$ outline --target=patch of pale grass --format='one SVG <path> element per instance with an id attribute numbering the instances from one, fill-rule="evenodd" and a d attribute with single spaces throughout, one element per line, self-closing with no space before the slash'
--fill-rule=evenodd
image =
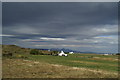
<path id="1" fill-rule="evenodd" d="M 27 60 L 17 59 L 6 59 L 4 60 L 3 61 L 3 78 L 115 78 L 117 77 L 117 73 L 115 73 L 104 71 L 97 71 L 93 69 L 82 68 L 74 67 L 65 66 L 56 64 L 51 64 L 47 63 L 39 62 L 29 60 L 25 61 Z M 32 65 L 33 66 L 28 66 L 28 65 Z"/>
<path id="2" fill-rule="evenodd" d="M 106 63 L 101 63 L 93 62 L 81 61 L 72 61 L 70 62 L 79 63 L 89 64 L 92 65 L 90 64 L 97 65 L 101 65 L 99 64 L 103 65 Z M 118 66 L 118 64 L 108 64 L 106 65 L 113 66 Z"/>
<path id="3" fill-rule="evenodd" d="M 114 58 L 103 58 L 101 59 L 101 57 L 94 57 L 90 59 L 94 60 L 102 60 L 113 61 L 118 61 L 118 59 Z"/>

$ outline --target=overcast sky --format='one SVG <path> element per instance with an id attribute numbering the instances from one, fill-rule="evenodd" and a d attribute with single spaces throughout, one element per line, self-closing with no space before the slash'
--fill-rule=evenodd
<path id="1" fill-rule="evenodd" d="M 118 52 L 118 19 L 117 21 L 118 15 L 118 7 L 116 2 L 102 2 L 104 3 L 96 2 L 84 2 L 86 3 L 80 2 L 61 2 L 63 3 L 53 2 L 47 3 L 39 2 L 35 3 L 31 2 L 31 3 L 26 2 L 16 3 L 8 2 L 3 2 L 2 20 L 3 24 L 3 35 L 1 35 L 3 38 L 3 44 L 15 44 L 23 47 L 36 48 L 64 48 L 81 51 L 99 52 L 102 53 L 114 53 Z"/>

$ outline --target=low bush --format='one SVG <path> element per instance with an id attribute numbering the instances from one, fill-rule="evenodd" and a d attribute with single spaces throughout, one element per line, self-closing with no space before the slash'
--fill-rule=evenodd
<path id="1" fill-rule="evenodd" d="M 32 49 L 30 52 L 30 54 L 37 55 L 39 54 L 39 51 L 36 49 Z"/>

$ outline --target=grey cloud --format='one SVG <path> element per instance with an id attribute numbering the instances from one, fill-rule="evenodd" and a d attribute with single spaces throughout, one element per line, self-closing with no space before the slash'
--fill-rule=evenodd
<path id="1" fill-rule="evenodd" d="M 66 2 L 68 3 L 63 2 L 59 3 L 56 2 L 52 3 L 42 3 L 38 3 L 32 2 L 34 3 L 27 3 L 29 2 L 23 3 L 24 2 L 18 3 L 14 2 L 12 3 L 8 3 L 4 2 L 3 5 L 3 34 L 8 35 L 13 35 L 15 36 L 8 37 L 4 37 L 3 39 L 3 43 L 8 44 L 12 41 L 13 42 L 19 45 L 27 47 L 37 47 L 33 45 L 43 45 L 43 46 L 39 46 L 42 48 L 42 47 L 47 48 L 53 48 L 49 46 L 44 46 L 44 45 L 55 45 L 58 47 L 64 47 L 79 50 L 83 50 L 82 49 L 87 51 L 89 46 L 83 49 L 82 47 L 76 46 L 79 45 L 91 45 L 101 46 L 101 49 L 97 49 L 97 46 L 95 49 L 91 48 L 89 49 L 96 51 L 98 50 L 102 52 L 106 52 L 106 50 L 103 50 L 102 46 L 105 46 L 108 51 L 107 46 L 111 47 L 110 48 L 110 49 L 114 48 L 114 51 L 110 50 L 110 52 L 114 52 L 116 48 L 116 53 L 117 51 L 117 44 L 113 44 L 116 43 L 117 39 L 113 40 L 113 43 L 111 39 L 110 40 L 106 39 L 101 39 L 101 43 L 100 40 L 96 39 L 94 39 L 94 37 L 105 36 L 111 36 L 109 35 L 117 36 L 117 27 L 118 29 L 117 23 L 118 11 L 117 13 L 118 8 L 116 2 L 108 3 L 110 2 L 105 2 L 97 3 L 99 2 L 89 3 L 91 2 L 83 3 L 72 3 Z M 50 41 L 40 40 L 41 37 L 46 37 L 50 39 L 58 38 L 59 39 L 66 39 L 66 41 Z M 62 45 L 76 45 L 74 48 L 69 46 L 59 46 Z M 37 40 L 39 41 L 25 41 L 26 39 Z M 94 41 L 98 40 L 98 43 Z M 89 41 L 84 41 L 86 39 Z M 109 43 L 105 42 L 109 41 Z"/>
<path id="2" fill-rule="evenodd" d="M 104 24 L 109 23 L 113 24 L 115 23 L 114 20 L 118 17 L 113 15 L 117 15 L 117 3 L 99 3 L 93 3 L 87 2 L 89 3 L 3 3 L 3 21 L 4 25 L 20 24 L 31 23 L 41 23 L 46 22 L 44 23 L 51 21 L 51 20 L 55 21 L 61 19 L 62 21 L 66 21 L 65 24 L 70 25 L 74 24 L 77 25 L 82 24 L 86 24 L 86 21 L 88 25 L 91 24 Z M 74 23 L 69 23 L 72 22 Z M 113 10 L 115 11 L 112 11 Z"/>

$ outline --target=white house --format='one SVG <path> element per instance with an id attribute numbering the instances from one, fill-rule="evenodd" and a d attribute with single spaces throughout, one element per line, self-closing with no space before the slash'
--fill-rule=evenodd
<path id="1" fill-rule="evenodd" d="M 65 54 L 62 50 L 61 53 L 58 54 L 58 56 L 67 56 L 69 55 Z"/>
<path id="2" fill-rule="evenodd" d="M 69 52 L 69 54 L 75 54 L 73 52 Z"/>
<path id="3" fill-rule="evenodd" d="M 48 50 L 49 52 L 51 51 L 49 50 Z"/>
<path id="4" fill-rule="evenodd" d="M 110 55 L 108 54 L 102 54 L 105 55 Z"/>

